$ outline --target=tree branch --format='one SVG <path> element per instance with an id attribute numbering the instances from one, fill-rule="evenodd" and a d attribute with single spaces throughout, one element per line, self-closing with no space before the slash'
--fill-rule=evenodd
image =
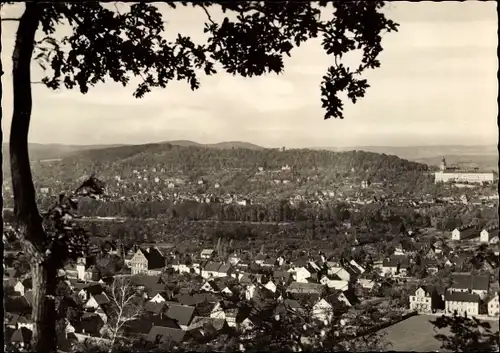
<path id="1" fill-rule="evenodd" d="M 215 23 L 212 19 L 210 14 L 205 6 L 203 5 L 204 4 L 200 5 L 202 9 L 203 9 L 207 16 L 209 21 L 213 24 L 215 24 Z"/>
<path id="2" fill-rule="evenodd" d="M 2 22 L 5 21 L 20 21 L 20 18 L 2 18 L 1 20 Z"/>
<path id="3" fill-rule="evenodd" d="M 121 14 L 117 6 L 116 2 L 115 1 L 114 6 L 116 11 L 121 17 Z"/>

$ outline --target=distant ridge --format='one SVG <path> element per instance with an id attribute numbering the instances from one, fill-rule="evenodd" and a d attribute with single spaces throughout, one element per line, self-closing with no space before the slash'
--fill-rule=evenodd
<path id="1" fill-rule="evenodd" d="M 473 165 L 478 164 L 490 168 L 490 165 L 496 169 L 498 161 L 498 150 L 497 146 L 480 146 L 447 145 L 437 146 L 361 146 L 339 147 L 310 147 L 301 149 L 320 150 L 325 150 L 338 152 L 356 150 L 391 155 L 395 155 L 401 158 L 433 165 L 438 165 L 442 157 L 446 156 L 452 163 Z M 141 145 L 118 144 L 102 145 L 73 145 L 29 143 L 30 159 L 34 161 L 52 159 L 64 158 L 83 151 L 106 149 L 116 147 L 123 147 L 128 146 L 132 148 L 140 148 Z M 188 140 L 175 140 L 156 143 L 150 143 L 146 145 L 154 145 L 159 148 L 166 144 L 189 147 L 199 147 L 225 149 L 240 149 L 261 150 L 266 148 L 255 144 L 243 141 L 228 141 L 208 144 L 204 144 Z M 3 143 L 3 151 L 5 156 L 4 161 L 8 161 L 8 143 Z"/>
<path id="2" fill-rule="evenodd" d="M 238 141 L 230 141 L 222 142 L 211 144 L 204 144 L 188 140 L 176 140 L 172 141 L 167 141 L 163 142 L 173 145 L 184 146 L 194 146 L 199 147 L 216 148 L 227 149 L 238 148 L 251 149 L 255 150 L 264 149 L 264 147 L 253 144 L 248 142 Z"/>

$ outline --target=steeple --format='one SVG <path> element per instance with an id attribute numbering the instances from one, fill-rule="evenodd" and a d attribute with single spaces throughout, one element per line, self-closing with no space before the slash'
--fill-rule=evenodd
<path id="1" fill-rule="evenodd" d="M 446 169 L 446 162 L 445 157 L 443 157 L 441 162 L 440 169 L 440 170 L 444 172 Z"/>

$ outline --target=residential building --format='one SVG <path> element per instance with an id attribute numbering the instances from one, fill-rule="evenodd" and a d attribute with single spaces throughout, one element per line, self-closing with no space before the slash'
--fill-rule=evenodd
<path id="1" fill-rule="evenodd" d="M 275 293 L 277 289 L 277 287 L 275 283 L 271 280 L 270 280 L 266 282 L 268 283 L 263 284 L 264 288 L 265 288 L 273 293 Z"/>
<path id="2" fill-rule="evenodd" d="M 490 279 L 490 275 L 474 275 L 467 273 L 453 273 L 452 276 L 452 284 L 448 290 L 452 292 L 465 292 L 477 294 L 482 298 L 486 297 L 489 290 Z"/>
<path id="3" fill-rule="evenodd" d="M 213 249 L 203 249 L 200 254 L 200 257 L 203 259 L 210 259 L 214 256 L 215 252 L 215 250 Z"/>
<path id="4" fill-rule="evenodd" d="M 479 309 L 480 299 L 479 295 L 474 293 L 460 292 L 452 292 L 448 291 L 445 295 L 445 309 L 446 313 L 450 314 L 455 312 L 459 315 L 466 315 L 468 316 L 479 315 Z"/>
<path id="5" fill-rule="evenodd" d="M 290 272 L 278 270 L 273 272 L 273 279 L 276 284 L 281 283 L 281 284 L 285 284 L 289 282 L 292 278 L 292 276 Z"/>
<path id="6" fill-rule="evenodd" d="M 328 287 L 328 288 L 332 288 L 338 290 L 346 290 L 349 286 L 349 282 L 345 280 L 342 280 L 341 278 L 336 275 L 325 275 L 321 277 L 320 282 L 322 284 Z"/>
<path id="7" fill-rule="evenodd" d="M 146 249 L 138 249 L 133 257 L 130 262 L 131 266 L 131 271 L 132 275 L 137 274 L 158 275 L 162 273 L 165 268 L 165 259 L 161 253 L 155 248 L 150 248 Z"/>
<path id="8" fill-rule="evenodd" d="M 233 255 L 229 256 L 228 261 L 232 266 L 236 266 L 241 260 L 241 257 L 237 254 L 231 254 Z"/>
<path id="9" fill-rule="evenodd" d="M 478 229 L 473 225 L 468 225 L 466 226 L 458 227 L 453 230 L 451 235 L 451 239 L 457 241 L 470 239 L 474 238 L 478 236 Z"/>
<path id="10" fill-rule="evenodd" d="M 431 286 L 419 286 L 416 290 L 414 295 L 409 296 L 410 304 L 410 310 L 416 311 L 420 313 L 428 313 L 435 312 L 436 309 L 442 309 L 442 299 L 436 288 Z"/>
<path id="11" fill-rule="evenodd" d="M 382 275 L 385 276 L 397 277 L 402 276 L 407 276 L 407 274 L 410 264 L 409 258 L 403 255 L 393 255 L 384 260 L 382 264 Z"/>
<path id="12" fill-rule="evenodd" d="M 260 254 L 256 256 L 254 262 L 258 265 L 262 265 L 267 258 L 267 256 L 263 254 Z"/>
<path id="13" fill-rule="evenodd" d="M 312 277 L 311 276 L 311 272 L 309 271 L 304 267 L 293 267 L 288 270 L 292 275 L 293 280 L 297 282 L 306 283 L 308 282 L 308 278 Z"/>
<path id="14" fill-rule="evenodd" d="M 365 272 L 365 268 L 364 268 L 357 262 L 353 259 L 349 262 L 349 263 L 352 267 L 356 269 L 360 274 L 363 274 Z"/>
<path id="15" fill-rule="evenodd" d="M 333 294 L 320 299 L 313 307 L 312 312 L 313 318 L 322 322 L 330 322 L 333 316 L 334 312 L 334 308 L 339 305 L 339 301 L 337 295 Z"/>
<path id="16" fill-rule="evenodd" d="M 313 298 L 315 297 L 319 299 L 323 293 L 324 289 L 323 285 L 316 283 L 304 283 L 295 281 L 297 282 L 293 282 L 287 287 L 286 292 L 293 297 L 300 297 L 305 296 Z"/>
<path id="17" fill-rule="evenodd" d="M 428 272 L 426 273 L 432 274 L 430 275 L 437 273 L 439 270 L 438 265 L 438 261 L 434 258 L 425 258 L 421 260 L 421 266 Z"/>
<path id="18" fill-rule="evenodd" d="M 499 231 L 498 226 L 494 226 L 496 227 L 491 227 L 483 229 L 480 234 L 480 242 L 485 243 L 490 243 L 492 239 L 499 236 Z"/>
<path id="19" fill-rule="evenodd" d="M 27 291 L 31 289 L 32 289 L 32 283 L 31 278 L 27 278 L 27 279 L 17 281 L 17 282 L 14 286 L 14 291 L 18 293 L 20 294 L 18 295 L 24 296 Z"/>
<path id="20" fill-rule="evenodd" d="M 499 316 L 499 293 L 497 292 L 487 301 L 488 311 L 488 315 L 491 316 Z"/>
<path id="21" fill-rule="evenodd" d="M 327 262 L 327 274 L 329 275 L 333 275 L 338 276 L 341 280 L 350 281 L 351 277 L 351 274 L 345 269 L 338 264 L 336 263 L 331 262 Z"/>
<path id="22" fill-rule="evenodd" d="M 219 275 L 219 269 L 223 264 L 219 262 L 207 262 L 205 266 L 202 268 L 201 272 L 201 276 L 205 279 L 219 277 L 224 277 Z"/>
<path id="23" fill-rule="evenodd" d="M 181 305 L 176 305 L 172 303 L 168 305 L 166 313 L 166 317 L 175 320 L 182 330 L 186 331 L 191 321 L 194 316 L 195 307 L 191 306 Z"/>

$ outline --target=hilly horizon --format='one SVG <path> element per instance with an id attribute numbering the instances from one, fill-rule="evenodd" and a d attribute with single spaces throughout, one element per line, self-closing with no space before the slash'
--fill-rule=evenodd
<path id="1" fill-rule="evenodd" d="M 355 150 L 390 155 L 394 155 L 409 160 L 431 165 L 438 165 L 444 155 L 450 165 L 462 165 L 470 167 L 481 167 L 487 169 L 498 169 L 498 151 L 497 146 L 491 145 L 477 145 L 473 146 L 461 145 L 437 145 L 435 146 L 359 146 L 337 147 L 320 147 L 288 148 L 295 149 L 325 150 L 336 152 L 342 152 Z M 84 151 L 105 149 L 129 146 L 166 145 L 188 146 L 223 149 L 248 149 L 252 150 L 275 149 L 279 147 L 270 148 L 243 141 L 226 141 L 215 143 L 204 144 L 189 140 L 175 140 L 156 143 L 133 145 L 122 144 L 98 145 L 68 145 L 55 143 L 51 144 L 30 143 L 29 147 L 31 160 L 35 161 L 65 158 Z M 3 143 L 4 154 L 8 156 L 8 143 Z"/>

